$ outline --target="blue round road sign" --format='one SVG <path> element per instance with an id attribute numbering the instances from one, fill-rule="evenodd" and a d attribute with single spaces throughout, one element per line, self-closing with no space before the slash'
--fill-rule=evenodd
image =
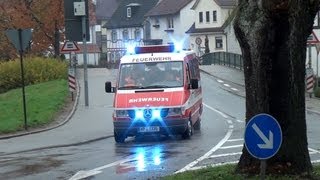
<path id="1" fill-rule="evenodd" d="M 270 115 L 266 114 L 259 114 L 250 119 L 250 120 L 247 124 L 245 129 L 245 133 L 244 137 L 245 145 L 249 153 L 254 157 L 260 159 L 268 159 L 275 155 L 278 151 L 281 145 L 282 141 L 282 133 L 281 128 L 279 124 L 275 118 Z"/>

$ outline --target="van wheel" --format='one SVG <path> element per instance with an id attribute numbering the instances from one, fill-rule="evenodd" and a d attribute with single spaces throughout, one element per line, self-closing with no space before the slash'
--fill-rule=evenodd
<path id="1" fill-rule="evenodd" d="M 193 128 L 192 123 L 190 118 L 187 125 L 187 128 L 183 134 L 182 133 L 182 138 L 185 139 L 190 139 L 193 134 Z"/>
<path id="2" fill-rule="evenodd" d="M 199 118 L 194 125 L 194 129 L 196 130 L 200 130 L 201 128 L 201 119 Z"/>
<path id="3" fill-rule="evenodd" d="M 114 133 L 114 138 L 117 143 L 124 143 L 125 141 L 125 136 L 123 134 L 119 134 L 115 132 Z"/>

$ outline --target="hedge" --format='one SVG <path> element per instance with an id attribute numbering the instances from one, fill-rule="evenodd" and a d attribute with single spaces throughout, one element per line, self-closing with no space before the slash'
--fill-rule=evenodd
<path id="1" fill-rule="evenodd" d="M 23 62 L 24 64 L 24 68 L 25 86 L 53 80 L 60 79 L 66 79 L 68 74 L 67 68 L 68 66 L 66 62 L 57 59 L 49 58 L 34 57 L 32 58 L 25 58 Z M 21 75 L 20 60 L 14 60 L 10 61 L 0 61 L 0 94 L 9 90 L 18 88 L 22 86 L 21 79 Z"/>

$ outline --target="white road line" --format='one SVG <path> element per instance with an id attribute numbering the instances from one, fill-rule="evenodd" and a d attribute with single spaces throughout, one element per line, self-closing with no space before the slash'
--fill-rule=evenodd
<path id="1" fill-rule="evenodd" d="M 205 154 L 194 161 L 190 163 L 183 168 L 175 172 L 175 174 L 183 172 L 189 170 L 201 161 L 208 158 L 212 154 L 216 151 L 231 137 L 233 130 L 232 128 L 228 128 L 227 134 L 225 136 L 221 141 Z M 203 105 L 212 110 L 218 113 L 224 117 L 225 118 L 226 118 L 230 117 L 221 112 L 203 103 Z M 228 126 L 232 125 L 232 121 L 231 120 L 227 120 L 227 123 L 230 125 Z"/>
<path id="2" fill-rule="evenodd" d="M 244 123 L 246 121 L 240 120 L 237 119 L 236 121 L 240 123 Z"/>
<path id="3" fill-rule="evenodd" d="M 216 80 L 220 83 L 221 83 L 225 82 L 219 79 Z"/>
<path id="4" fill-rule="evenodd" d="M 202 104 L 209 109 L 214 111 L 221 115 L 222 117 L 226 118 L 230 117 L 229 116 L 222 112 L 204 103 Z"/>
<path id="5" fill-rule="evenodd" d="M 230 149 L 234 148 L 243 147 L 242 143 L 241 145 L 237 145 L 227 146 L 223 146 L 219 148 L 221 149 Z"/>
<path id="6" fill-rule="evenodd" d="M 228 84 L 222 84 L 225 85 L 223 86 L 230 87 L 230 85 Z"/>
<path id="7" fill-rule="evenodd" d="M 312 152 L 319 153 L 320 155 L 320 151 L 317 150 L 312 148 L 309 148 L 308 147 L 309 151 L 314 151 Z"/>
<path id="8" fill-rule="evenodd" d="M 230 142 L 243 141 L 245 139 L 240 138 L 242 139 L 230 139 L 226 141 Z"/>
<path id="9" fill-rule="evenodd" d="M 231 88 L 231 90 L 235 91 L 239 91 L 239 90 L 235 88 Z"/>
<path id="10" fill-rule="evenodd" d="M 211 158 L 224 157 L 229 156 L 240 155 L 243 153 L 241 152 L 237 152 L 235 153 L 229 153 L 223 154 L 213 155 L 208 158 L 210 158 L 213 159 Z"/>
<path id="11" fill-rule="evenodd" d="M 112 163 L 102 166 L 96 168 L 91 170 L 83 170 L 78 172 L 69 179 L 70 180 L 78 180 L 86 178 L 92 176 L 102 173 L 102 171 L 101 170 L 114 166 L 130 161 L 130 159 L 124 159 L 122 160 L 116 161 Z"/>
<path id="12" fill-rule="evenodd" d="M 197 170 L 205 168 L 213 167 L 225 165 L 232 164 L 236 164 L 239 162 L 237 161 L 230 161 L 232 162 L 227 162 L 214 164 L 205 166 L 197 166 L 189 169 L 192 170 Z"/>

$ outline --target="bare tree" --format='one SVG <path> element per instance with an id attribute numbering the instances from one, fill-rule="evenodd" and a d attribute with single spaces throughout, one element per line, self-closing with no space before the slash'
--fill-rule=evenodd
<path id="1" fill-rule="evenodd" d="M 242 50 L 242 54 L 244 58 L 244 68 L 246 91 L 246 119 L 247 121 L 255 115 L 261 113 L 266 113 L 270 114 L 276 118 L 281 126 L 283 133 L 283 138 L 282 145 L 278 153 L 273 157 L 267 161 L 268 167 L 267 172 L 295 174 L 308 173 L 312 170 L 308 148 L 305 111 L 305 70 L 306 48 L 307 38 L 312 31 L 315 16 L 319 8 L 319 0 L 239 0 L 239 4 L 237 14 L 234 23 L 234 29 Z M 243 152 L 237 167 L 237 172 L 250 172 L 254 173 L 259 172 L 259 161 L 248 154 L 246 148 L 243 148 Z"/>

